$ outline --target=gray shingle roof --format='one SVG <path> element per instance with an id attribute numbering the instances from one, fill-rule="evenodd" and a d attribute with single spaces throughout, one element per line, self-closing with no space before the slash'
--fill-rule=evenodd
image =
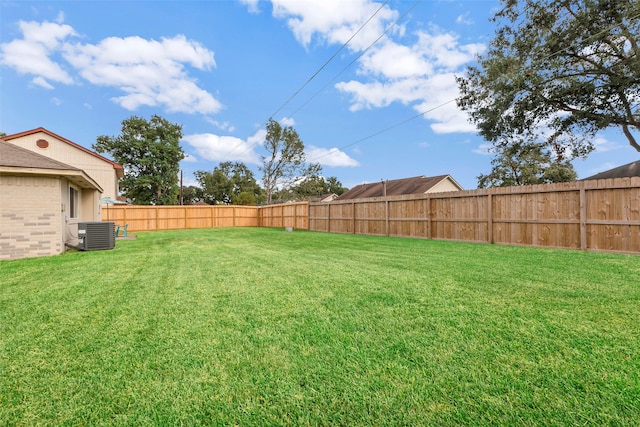
<path id="1" fill-rule="evenodd" d="M 605 179 L 616 178 L 635 177 L 640 176 L 640 161 L 636 161 L 628 164 L 617 167 L 597 174 L 583 179 L 581 180 L 590 180 Z"/>
<path id="2" fill-rule="evenodd" d="M 34 152 L 4 141 L 0 140 L 0 166 L 11 167 L 34 168 L 43 169 L 66 170 L 74 170 L 79 171 L 80 169 L 52 159 Z"/>
<path id="3" fill-rule="evenodd" d="M 393 180 L 389 180 L 385 182 L 380 182 L 363 184 L 356 186 L 339 196 L 336 200 L 345 200 L 361 198 L 383 197 L 385 192 L 384 186 L 386 183 L 386 196 L 392 196 L 414 194 L 423 194 L 447 177 L 449 175 L 440 175 L 431 177 L 420 176 L 409 178 Z"/>

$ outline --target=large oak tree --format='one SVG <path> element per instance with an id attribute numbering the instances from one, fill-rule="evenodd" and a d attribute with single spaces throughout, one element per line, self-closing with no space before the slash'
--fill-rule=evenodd
<path id="1" fill-rule="evenodd" d="M 498 24 L 496 35 L 485 54 L 478 58 L 477 66 L 470 67 L 466 76 L 457 78 L 461 94 L 457 104 L 468 112 L 484 138 L 498 146 L 507 144 L 514 140 L 525 140 L 535 144 L 542 142 L 561 160 L 573 157 L 583 157 L 593 150 L 592 138 L 597 131 L 611 127 L 619 127 L 632 147 L 640 151 L 638 140 L 640 129 L 640 2 L 636 0 L 503 0 L 503 7 L 493 18 Z"/>
<path id="2" fill-rule="evenodd" d="M 117 136 L 99 136 L 92 148 L 100 153 L 109 153 L 115 161 L 124 167 L 125 174 L 119 185 L 125 196 L 135 204 L 146 205 L 167 205 L 176 204 L 179 191 L 179 162 L 185 157 L 179 141 L 182 137 L 182 127 L 154 114 L 150 120 L 134 116 L 122 121 L 121 134 Z"/>
<path id="3" fill-rule="evenodd" d="M 195 174 L 196 179 L 202 189 L 204 201 L 210 204 L 250 204 L 254 205 L 264 200 L 264 192 L 257 183 L 251 170 L 243 162 L 221 162 L 212 172 L 202 171 L 196 171 Z"/>

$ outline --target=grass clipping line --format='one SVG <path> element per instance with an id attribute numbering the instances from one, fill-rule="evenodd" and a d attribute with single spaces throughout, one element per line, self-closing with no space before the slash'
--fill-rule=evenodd
<path id="1" fill-rule="evenodd" d="M 248 228 L 225 228 L 139 233 L 136 240 L 118 241 L 114 251 L 70 252 L 54 257 L 0 262 L 0 425 L 216 425 L 574 425 L 636 425 L 640 408 L 640 265 L 637 256 L 407 239 Z"/>

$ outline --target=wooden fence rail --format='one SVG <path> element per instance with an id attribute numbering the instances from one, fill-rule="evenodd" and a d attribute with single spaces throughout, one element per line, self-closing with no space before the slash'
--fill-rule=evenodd
<path id="1" fill-rule="evenodd" d="M 467 241 L 533 246 L 640 253 L 640 177 L 616 179 L 518 187 L 511 187 L 444 193 L 351 200 L 309 205 L 309 229 L 319 231 Z"/>
<path id="2" fill-rule="evenodd" d="M 128 223 L 130 231 L 242 226 L 269 227 L 289 227 L 314 231 L 438 239 L 632 253 L 640 253 L 640 177 L 531 186 L 497 188 L 466 191 L 314 203 L 305 202 L 258 207 L 250 206 L 103 206 L 102 219 L 120 224 Z"/>
<path id="3" fill-rule="evenodd" d="M 102 205 L 102 221 L 112 221 L 119 225 L 128 224 L 128 231 L 150 231 L 180 229 L 244 226 L 258 226 L 258 206 L 228 206 L 224 205 L 202 206 L 187 205 L 183 206 L 150 206 L 128 205 Z"/>

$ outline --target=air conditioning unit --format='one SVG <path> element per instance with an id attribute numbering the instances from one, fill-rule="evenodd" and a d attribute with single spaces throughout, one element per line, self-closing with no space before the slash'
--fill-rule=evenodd
<path id="1" fill-rule="evenodd" d="M 83 250 L 107 250 L 115 248 L 115 222 L 80 222 L 78 225 L 78 229 L 79 247 Z"/>

